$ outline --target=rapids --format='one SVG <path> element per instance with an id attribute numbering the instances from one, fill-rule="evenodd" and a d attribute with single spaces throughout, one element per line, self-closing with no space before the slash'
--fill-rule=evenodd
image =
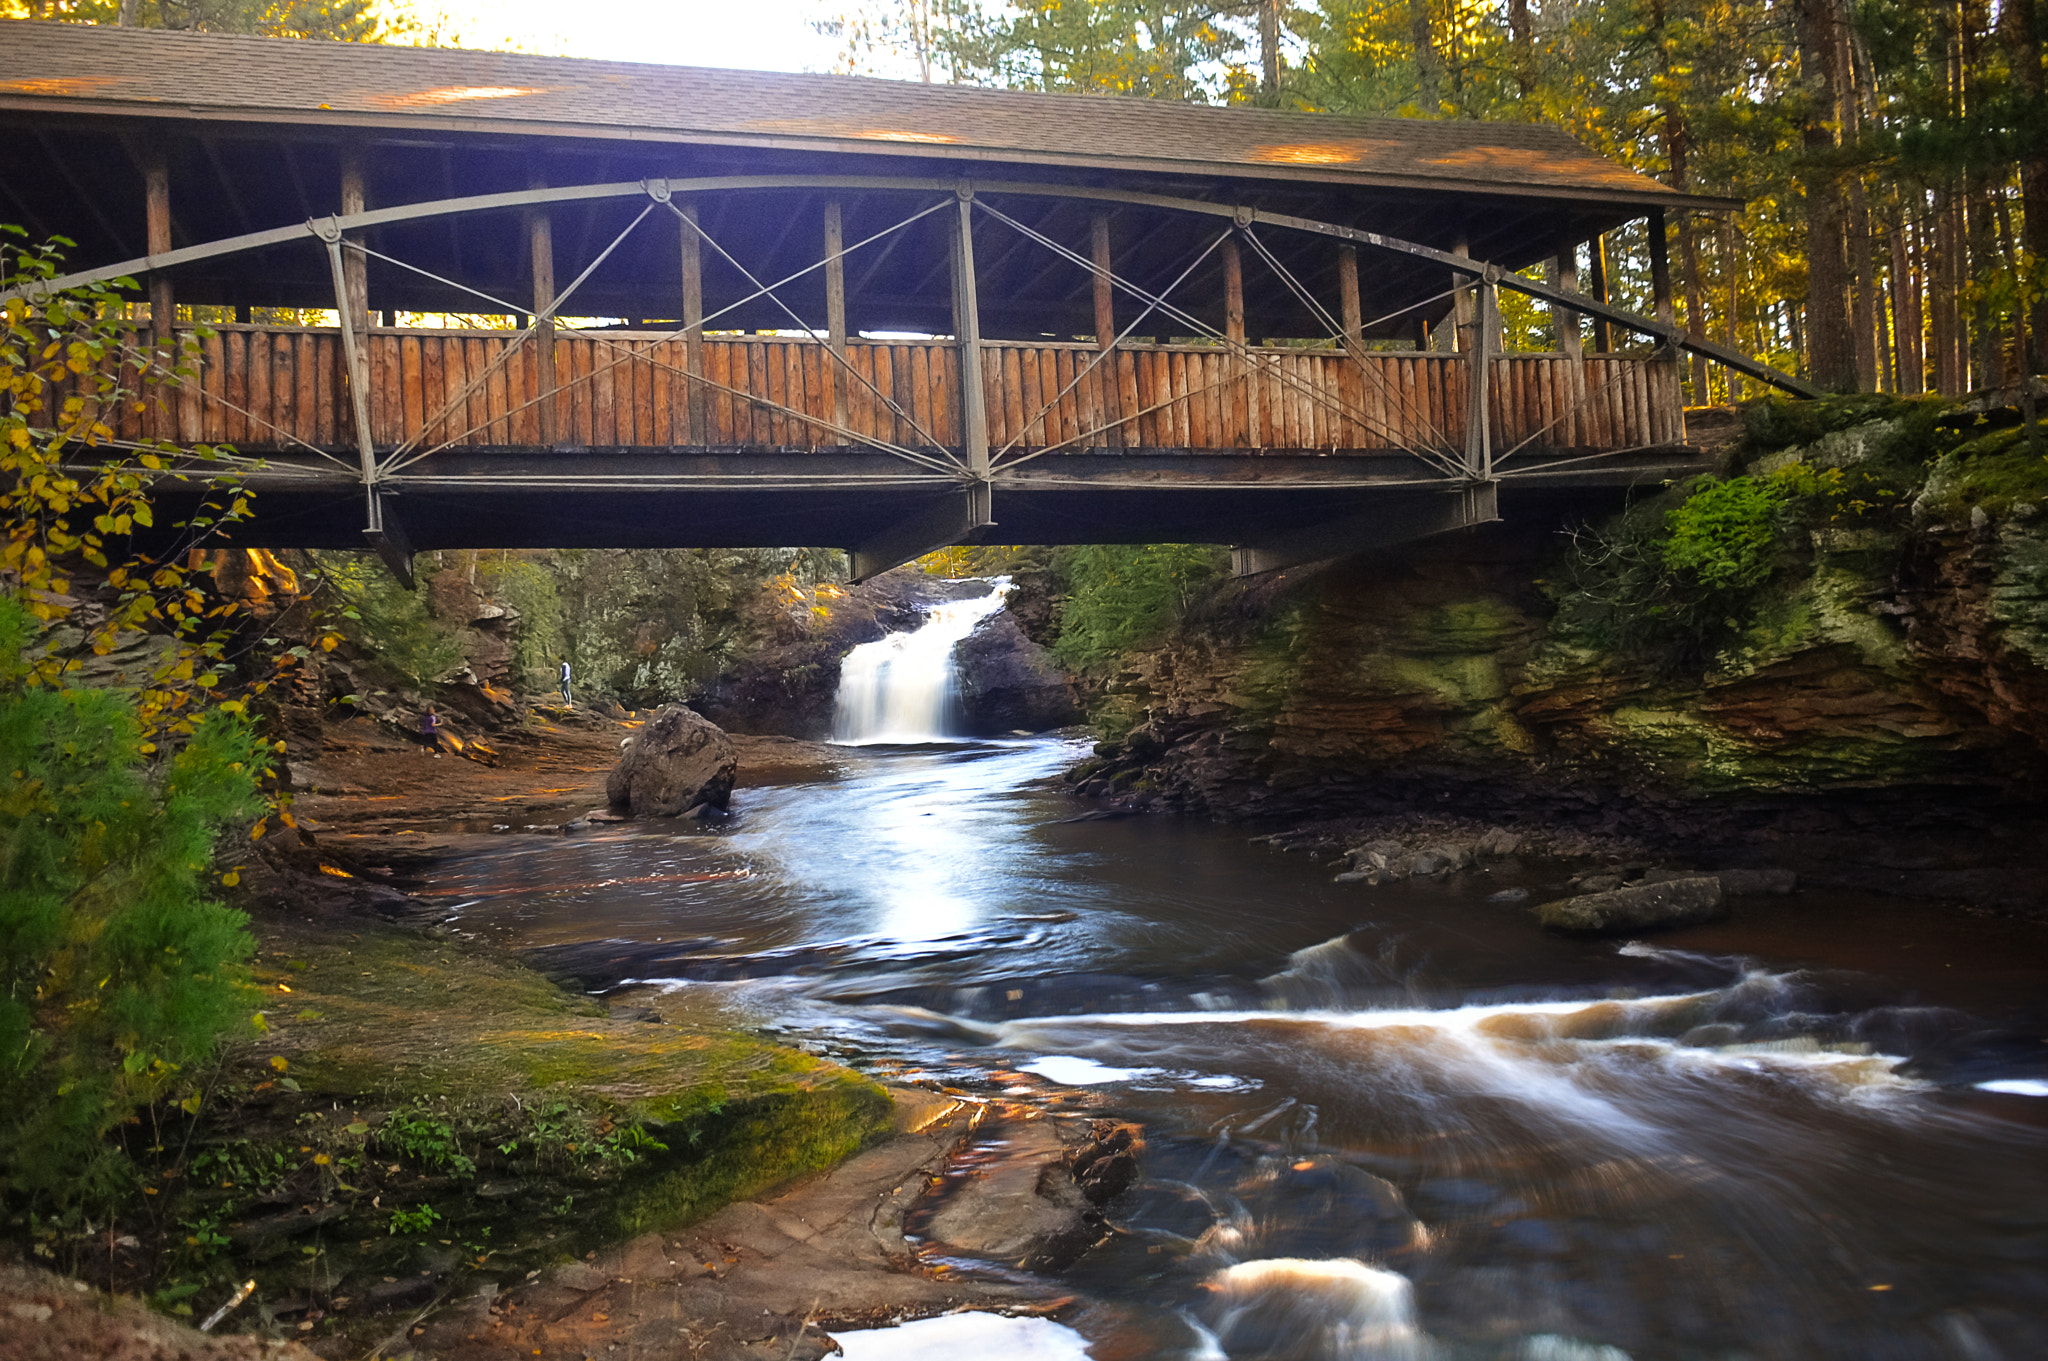
<path id="1" fill-rule="evenodd" d="M 578 941 L 634 941 L 632 969 L 583 973 L 598 991 L 637 981 L 720 997 L 740 1019 L 893 1080 L 959 1086 L 992 1100 L 1127 1118 L 1145 1126 L 1144 1177 L 1115 1208 L 1116 1235 L 1062 1276 L 1083 1305 L 1073 1316 L 974 1335 L 933 1327 L 859 1340 L 861 1355 L 1110 1357 L 1483 1361 L 1980 1361 L 2048 1357 L 2048 971 L 2042 927 L 1928 906 L 1826 893 L 1741 903 L 1733 919 L 1632 944 L 1554 938 L 1488 893 L 1523 884 L 1542 897 L 1570 872 L 1538 864 L 1373 889 L 1330 882 L 1330 868 L 1247 842 L 1242 831 L 1167 818 L 1082 821 L 1048 778 L 1086 748 L 1040 740 L 854 749 L 836 782 L 741 790 L 723 827 L 627 826 L 573 837 L 520 840 L 439 866 L 437 888 L 466 894 L 454 923 L 576 972 Z"/>

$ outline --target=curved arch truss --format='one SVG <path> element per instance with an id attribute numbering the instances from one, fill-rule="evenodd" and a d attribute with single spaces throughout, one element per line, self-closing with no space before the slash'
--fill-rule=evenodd
<path id="1" fill-rule="evenodd" d="M 823 175 L 714 177 L 539 188 L 345 213 L 142 257 L 50 280 L 51 290 L 235 259 L 258 272 L 282 250 L 324 252 L 336 326 L 224 326 L 196 332 L 198 363 L 179 367 L 176 396 L 124 434 L 233 445 L 262 461 L 244 470 L 278 542 L 342 543 L 340 501 L 402 576 L 413 548 L 598 543 L 833 543 L 848 547 L 862 577 L 945 543 L 1206 539 L 1239 542 L 1242 572 L 1495 519 L 1502 485 L 1640 479 L 1689 465 L 1673 353 L 1691 349 L 1769 384 L 1804 392 L 1798 381 L 1653 320 L 1474 259 L 1370 231 L 1206 200 L 1062 184 Z M 408 259 L 403 243 L 443 218 L 521 213 L 533 246 L 526 298 Z M 1498 351 L 1500 290 L 1648 338 L 1652 353 L 1508 355 Z M 985 338 L 977 253 L 1000 258 L 1003 278 L 1093 303 L 1093 334 Z M 824 198 L 818 257 L 794 271 L 766 269 L 752 232 L 713 231 L 701 209 L 732 195 L 783 203 Z M 375 324 L 366 282 L 372 265 L 509 320 L 505 329 L 423 330 Z M 645 317 L 570 326 L 582 289 L 659 230 L 674 237 L 677 279 L 605 296 L 644 296 Z M 915 335 L 848 331 L 885 264 L 900 277 L 926 278 L 926 316 L 950 315 L 951 327 Z M 577 245 L 573 276 L 557 290 L 552 213 L 610 201 L 623 227 Z M 1358 251 L 1396 257 L 1409 276 L 1438 281 L 1369 317 L 1358 287 Z M 1312 332 L 1280 343 L 1246 337 L 1246 275 Z M 1141 268 L 1111 258 L 1109 222 L 1115 213 L 1144 214 Z M 1321 237 L 1338 255 L 1336 296 L 1323 296 L 1302 266 L 1304 239 Z M 1464 333 L 1455 351 L 1425 346 L 1434 319 Z M 129 362 L 159 363 L 168 335 L 130 347 Z M 860 201 L 862 225 L 848 239 L 840 200 Z M 1367 337 L 1415 335 L 1412 350 Z"/>

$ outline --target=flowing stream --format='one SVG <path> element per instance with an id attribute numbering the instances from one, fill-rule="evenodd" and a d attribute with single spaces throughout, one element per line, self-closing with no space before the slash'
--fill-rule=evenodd
<path id="1" fill-rule="evenodd" d="M 1994 1361 L 2048 1357 L 2048 929 L 1929 906 L 1824 893 L 1743 902 L 1732 920 L 1635 944 L 1555 938 L 1489 894 L 1510 885 L 1555 892 L 1569 870 L 1536 864 L 1374 889 L 1330 882 L 1331 868 L 1248 842 L 1242 831 L 1162 817 L 1084 821 L 1048 779 L 1086 748 L 1041 740 L 852 749 L 837 781 L 741 791 L 734 820 L 715 830 L 643 825 L 521 843 L 441 866 L 441 888 L 479 891 L 461 927 L 533 951 L 608 936 L 672 946 L 646 981 L 719 999 L 740 1019 L 890 1079 L 956 1086 L 998 1102 L 1131 1119 L 1144 1125 L 1143 1179 L 1115 1208 L 1116 1236 L 1061 1277 L 1086 1306 L 1068 1321 L 943 1322 L 852 1343 L 866 1356 L 1213 1358 L 1478 1361 Z M 861 742 L 932 737 L 892 718 L 853 730 Z M 748 876 L 682 884 L 625 880 L 737 868 Z"/>

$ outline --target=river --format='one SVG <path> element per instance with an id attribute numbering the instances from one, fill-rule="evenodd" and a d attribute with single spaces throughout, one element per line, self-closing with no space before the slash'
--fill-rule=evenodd
<path id="1" fill-rule="evenodd" d="M 597 937 L 639 941 L 646 977 L 591 980 L 694 989 L 780 1037 L 889 1079 L 955 1087 L 993 1101 L 1127 1118 L 1144 1126 L 1143 1180 L 1115 1206 L 1115 1236 L 1061 1276 L 1084 1303 L 1064 1337 L 1104 1358 L 1341 1358 L 1345 1361 L 1872 1361 L 2019 1361 L 2048 1353 L 2048 928 L 1958 910 L 1824 892 L 1745 902 L 1728 921 L 1628 943 L 1546 935 L 1501 888 L 1560 893 L 1569 867 L 1531 863 L 1377 888 L 1331 882 L 1332 868 L 1249 841 L 1243 831 L 1166 817 L 1090 820 L 1049 778 L 1086 749 L 1055 739 L 848 747 L 839 779 L 742 791 L 718 828 L 631 825 L 562 839 L 519 840 L 439 866 L 437 889 L 460 894 L 459 927 L 539 955 Z M 933 1346 L 932 1355 L 1071 1355 L 1033 1343 Z"/>

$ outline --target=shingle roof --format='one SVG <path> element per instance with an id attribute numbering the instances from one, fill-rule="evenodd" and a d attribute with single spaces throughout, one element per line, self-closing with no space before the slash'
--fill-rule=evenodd
<path id="1" fill-rule="evenodd" d="M 903 152 L 981 162 L 1015 161 L 1500 192 L 1573 193 L 1611 201 L 1682 204 L 1686 197 L 1592 151 L 1563 131 L 1544 125 L 1366 118 L 1095 96 L 1028 93 L 840 76 L 755 72 L 469 51 L 365 45 L 24 21 L 0 21 L 0 107 L 52 107 L 199 118 L 476 129 L 673 142 L 750 143 L 872 153 Z"/>

